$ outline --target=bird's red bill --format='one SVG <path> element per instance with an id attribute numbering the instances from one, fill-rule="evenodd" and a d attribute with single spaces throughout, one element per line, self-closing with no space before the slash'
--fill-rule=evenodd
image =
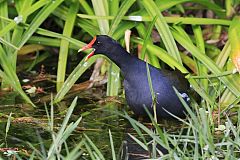
<path id="1" fill-rule="evenodd" d="M 85 59 L 86 62 L 90 57 L 94 55 L 95 48 L 94 50 L 93 48 L 93 51 L 88 54 Z"/>
<path id="2" fill-rule="evenodd" d="M 88 44 L 79 49 L 78 52 L 85 51 L 83 50 L 91 49 L 96 40 L 96 36 L 95 36 L 92 41 Z M 85 61 L 89 59 L 90 57 L 94 55 L 94 53 L 95 49 L 89 54 L 88 54 L 85 60 Z"/>

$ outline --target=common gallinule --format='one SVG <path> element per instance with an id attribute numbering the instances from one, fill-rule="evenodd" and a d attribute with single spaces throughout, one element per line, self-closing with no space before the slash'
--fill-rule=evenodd
<path id="1" fill-rule="evenodd" d="M 111 60 L 119 67 L 124 78 L 125 95 L 127 103 L 136 115 L 141 116 L 147 116 L 144 106 L 153 114 L 153 105 L 152 96 L 149 85 L 147 73 L 146 62 L 143 61 L 134 56 L 129 54 L 119 43 L 108 36 L 104 35 L 99 35 L 95 36 L 91 42 L 79 50 L 79 52 L 88 49 L 93 48 L 93 50 L 86 58 L 87 61 L 90 57 L 95 54 L 102 54 L 106 56 Z M 190 101 L 186 93 L 189 88 L 188 82 L 183 75 L 177 73 L 179 72 L 161 70 L 149 64 L 149 68 L 152 85 L 156 98 L 156 109 L 157 117 L 162 118 L 168 118 L 172 116 L 165 110 L 177 116 L 181 117 L 185 116 L 185 110 L 183 106 L 175 92 L 173 86 L 177 89 L 185 101 Z"/>

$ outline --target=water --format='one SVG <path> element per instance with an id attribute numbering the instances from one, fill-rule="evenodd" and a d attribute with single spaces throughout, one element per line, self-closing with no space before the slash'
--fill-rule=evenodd
<path id="1" fill-rule="evenodd" d="M 149 157 L 149 152 L 143 150 L 128 134 L 129 133 L 135 136 L 141 140 L 127 120 L 120 116 L 119 113 L 123 113 L 122 111 L 128 110 L 126 105 L 123 99 L 111 97 L 103 99 L 104 95 L 101 88 L 96 89 L 92 88 L 74 95 L 67 95 L 68 99 L 54 105 L 54 131 L 57 132 L 60 128 L 63 122 L 63 120 L 73 99 L 73 97 L 78 96 L 78 100 L 70 119 L 70 122 L 75 122 L 82 115 L 82 120 L 76 129 L 67 140 L 67 144 L 70 150 L 74 148 L 76 144 L 82 140 L 85 134 L 88 136 L 101 152 L 106 159 L 112 159 L 110 140 L 109 135 L 109 129 L 111 132 L 116 154 L 118 155 L 122 155 L 123 159 L 128 156 L 132 159 L 140 159 Z M 49 128 L 48 119 L 44 105 L 42 103 L 38 103 L 38 108 L 33 108 L 27 104 L 22 103 L 17 96 L 13 94 L 6 94 L 0 98 L 0 108 L 1 112 L 0 117 L 0 157 L 6 158 L 3 149 L 17 149 L 17 154 L 29 158 L 33 150 L 31 146 L 33 146 L 41 152 L 41 144 L 48 150 L 52 141 L 52 137 Z M 172 133 L 182 127 L 178 123 L 167 121 L 162 121 L 160 126 Z M 12 117 L 9 130 L 5 140 L 6 130 L 6 126 L 8 117 L 12 111 Z M 86 159 L 90 159 L 89 154 L 85 149 L 84 154 Z M 48 113 L 50 113 L 50 106 L 47 105 Z M 61 153 L 64 155 L 66 151 L 63 148 Z M 44 98 L 44 100 L 49 100 L 50 97 Z M 143 124 L 149 127 L 149 124 Z M 15 103 L 17 105 L 10 105 Z"/>
<path id="2" fill-rule="evenodd" d="M 37 105 L 41 107 L 35 109 L 25 104 L 9 105 L 10 101 L 4 102 L 2 100 L 0 119 L 0 156 L 4 158 L 6 156 L 2 150 L 7 148 L 16 149 L 19 155 L 21 151 L 22 152 L 26 152 L 30 155 L 33 151 L 29 144 L 32 145 L 40 150 L 40 141 L 47 149 L 53 140 L 49 131 L 48 122 L 48 118 L 45 109 L 44 105 Z M 100 101 L 101 103 L 96 102 L 97 98 L 92 94 L 87 94 L 85 98 L 79 98 L 78 103 L 73 112 L 70 119 L 71 122 L 75 122 L 82 114 L 82 119 L 79 126 L 77 128 L 69 138 L 67 141 L 71 149 L 71 144 L 74 144 L 79 141 L 83 138 L 83 133 L 87 135 L 101 151 L 106 157 L 111 157 L 110 143 L 109 136 L 109 130 L 111 130 L 112 135 L 115 147 L 117 152 L 120 147 L 123 140 L 124 136 L 125 127 L 127 123 L 123 118 L 113 113 L 119 110 L 123 107 L 121 104 L 112 102 L 106 103 L 105 104 L 105 100 Z M 60 127 L 70 104 L 72 100 L 70 100 L 62 102 L 54 106 L 54 129 L 58 130 Z M 8 117 L 12 111 L 12 117 L 9 130 L 5 140 L 6 130 L 6 126 Z M 4 98 L 1 99 L 6 99 L 8 96 Z M 88 155 L 86 152 L 86 158 Z"/>

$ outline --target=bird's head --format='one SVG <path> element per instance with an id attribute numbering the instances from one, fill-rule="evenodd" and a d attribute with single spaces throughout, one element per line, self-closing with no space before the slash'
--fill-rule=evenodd
<path id="1" fill-rule="evenodd" d="M 93 49 L 93 51 L 89 54 L 88 55 L 85 60 L 85 61 L 89 59 L 89 58 L 95 54 L 103 54 L 107 56 L 109 56 L 107 55 L 111 53 L 109 52 L 113 49 L 112 47 L 117 44 L 118 46 L 119 44 L 117 42 L 110 37 L 106 35 L 98 35 L 94 37 L 90 43 L 84 46 L 80 49 L 77 51 L 79 52 L 89 49 Z"/>

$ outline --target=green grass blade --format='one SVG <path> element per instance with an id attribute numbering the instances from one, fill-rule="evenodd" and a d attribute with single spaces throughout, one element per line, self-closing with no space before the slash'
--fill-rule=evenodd
<path id="1" fill-rule="evenodd" d="M 22 37 L 22 41 L 20 41 L 17 45 L 18 47 L 22 47 L 28 40 L 31 36 L 37 29 L 42 23 L 51 13 L 56 8 L 65 0 L 55 0 L 54 3 L 50 3 L 39 11 L 38 13 L 31 22 L 31 25 L 30 23 L 29 27 L 24 33 Z"/>
<path id="2" fill-rule="evenodd" d="M 61 42 L 60 39 L 53 38 L 49 38 L 40 36 L 33 36 L 29 39 L 28 43 L 35 44 L 39 44 L 39 43 L 43 45 L 54 47 L 59 47 Z M 78 46 L 83 46 L 84 44 L 84 43 L 79 41 L 75 41 L 75 40 L 71 38 L 69 46 L 70 49 L 73 49 L 77 51 L 80 47 Z M 63 37 L 61 38 L 65 39 L 67 38 Z"/>
<path id="3" fill-rule="evenodd" d="M 12 111 L 9 116 L 8 117 L 8 118 L 5 131 L 5 142 L 7 142 L 7 137 L 10 127 L 12 115 Z"/>
<path id="4" fill-rule="evenodd" d="M 229 38 L 231 49 L 231 56 L 232 60 L 235 65 L 235 67 L 240 73 L 240 61 L 239 63 L 240 55 L 240 44 L 239 46 L 240 40 L 240 21 L 239 23 L 240 19 L 240 16 L 236 16 L 232 21 L 232 23 L 230 27 L 229 28 Z"/>
<path id="5" fill-rule="evenodd" d="M 112 154 L 112 160 L 116 160 L 116 156 L 113 142 L 113 138 L 110 130 L 109 131 L 109 135 L 111 148 Z"/>
<path id="6" fill-rule="evenodd" d="M 135 120 L 127 115 L 121 115 L 124 117 L 129 120 L 129 121 L 134 128 L 135 130 L 135 126 L 137 129 L 138 127 L 139 133 L 138 132 L 139 135 L 143 140 L 145 144 L 147 144 L 142 132 L 140 131 L 142 130 L 148 135 L 152 138 L 153 138 L 157 137 L 155 136 L 155 132 L 154 134 L 153 131 L 148 128 L 141 123 Z M 164 142 L 158 137 L 156 138 L 156 142 L 162 146 L 162 147 L 167 148 Z"/>
<path id="7" fill-rule="evenodd" d="M 31 6 L 31 5 L 30 1 L 26 0 L 24 4 L 17 4 L 21 6 L 19 11 L 18 12 L 19 16 L 18 17 L 19 19 L 22 15 L 22 19 L 21 23 L 25 23 L 27 19 L 28 16 L 34 12 L 48 3 L 50 2 L 47 0 L 42 0 L 35 3 Z M 12 43 L 16 45 L 21 42 L 23 32 L 23 28 L 21 28 L 15 27 L 13 32 L 12 39 Z M 13 23 L 12 21 L 11 23 Z M 26 3 L 27 2 L 29 3 Z"/>
<path id="8" fill-rule="evenodd" d="M 128 133 L 129 136 L 140 146 L 146 151 L 148 151 L 148 146 L 135 137 L 132 135 Z"/>
<path id="9" fill-rule="evenodd" d="M 147 43 L 149 42 L 152 30 L 154 26 L 157 19 L 156 15 L 148 28 L 147 32 L 145 36 L 145 37 L 141 51 L 141 59 L 145 60 L 143 59 L 145 59 L 145 55 L 147 47 Z"/>
<path id="10" fill-rule="evenodd" d="M 111 26 L 109 31 L 108 34 L 110 36 L 114 35 L 113 34 L 116 30 L 118 26 L 122 19 L 122 18 L 133 4 L 136 0 L 126 0 L 124 1 L 123 1 L 121 5 L 117 15 L 114 19 Z"/>
<path id="11" fill-rule="evenodd" d="M 80 4 L 88 15 L 94 15 L 93 9 L 92 8 L 88 3 L 86 0 L 79 0 L 79 2 Z"/>
<path id="12" fill-rule="evenodd" d="M 18 79 L 17 80 L 16 82 L 12 77 L 10 77 L 6 74 L 0 70 L 0 77 L 5 80 L 7 84 L 11 85 L 14 89 L 15 90 L 19 93 L 26 102 L 30 104 L 34 107 L 36 107 L 26 94 L 22 89 Z"/>
<path id="13" fill-rule="evenodd" d="M 30 7 L 31 9 L 32 0 L 29 1 L 25 0 L 21 0 L 23 1 L 18 0 L 17 2 L 16 0 L 16 6 L 18 14 L 18 16 L 14 18 L 14 22 L 13 20 L 9 25 L 10 27 L 12 23 L 13 24 L 12 26 L 13 32 L 11 36 L 11 42 L 13 45 L 17 45 L 21 40 L 22 36 L 21 38 L 23 32 L 23 28 L 15 27 L 20 25 L 17 24 L 21 23 L 25 23 L 27 19 L 28 13 L 27 13 Z M 11 62 L 13 66 L 13 69 L 16 70 L 17 56 L 18 55 L 13 53 L 17 50 L 16 49 L 12 49 L 10 50 L 11 54 L 10 59 L 12 59 Z"/>
<path id="14" fill-rule="evenodd" d="M 232 5 L 234 5 L 232 3 L 234 2 L 231 0 L 225 0 L 225 4 L 226 8 L 225 6 L 226 10 L 226 16 L 229 17 L 233 14 L 234 10 Z"/>
<path id="15" fill-rule="evenodd" d="M 107 91 L 107 96 L 117 96 L 119 91 L 120 85 L 120 70 L 118 66 L 112 62 L 110 62 L 110 65 L 108 71 L 108 76 Z"/>
<path id="16" fill-rule="evenodd" d="M 131 23 L 127 22 L 123 22 L 119 24 L 117 29 L 115 29 L 119 32 L 114 32 L 112 36 L 114 39 L 120 39 L 124 35 L 126 30 L 130 30 L 136 26 L 137 26 L 137 24 L 132 22 Z"/>
<path id="17" fill-rule="evenodd" d="M 193 26 L 193 30 L 196 42 L 196 46 L 198 47 L 201 52 L 201 53 L 205 54 L 205 46 L 203 36 L 203 34 L 200 26 Z M 207 75 L 207 71 L 208 71 L 206 67 L 204 65 L 203 66 L 201 62 L 197 61 L 198 75 Z M 200 80 L 203 87 L 206 92 L 208 93 L 208 79 L 204 79 Z"/>
<path id="18" fill-rule="evenodd" d="M 183 66 L 178 62 L 163 49 L 155 45 L 149 44 L 147 44 L 147 51 L 150 53 L 155 55 L 164 62 L 174 69 L 175 69 L 175 67 L 180 71 L 183 73 L 188 73 L 188 72 L 184 66 Z M 132 41 L 136 43 L 138 43 L 142 45 L 143 45 L 143 40 L 142 40 L 138 38 L 133 38 Z"/>
<path id="19" fill-rule="evenodd" d="M 179 43 L 186 49 L 196 58 L 200 61 L 211 71 L 215 74 L 221 74 L 222 71 L 219 68 L 211 59 L 199 51 L 194 45 L 190 43 L 185 39 L 179 35 L 176 31 L 171 32 L 173 33 L 174 37 L 178 42 Z M 240 91 L 239 91 L 238 87 L 235 86 L 229 79 L 230 78 L 224 77 L 219 77 L 219 78 L 226 86 L 228 88 L 238 97 L 240 95 Z"/>
<path id="20" fill-rule="evenodd" d="M 101 160 L 105 160 L 105 159 L 101 152 L 92 141 L 85 133 L 84 136 L 86 139 L 86 140 L 93 149 L 94 150 L 97 157 Z"/>
<path id="21" fill-rule="evenodd" d="M 146 33 L 146 29 L 144 24 L 142 24 L 142 23 L 136 26 L 137 31 L 139 35 L 142 39 L 144 39 L 145 43 L 144 41 L 142 48 L 141 49 L 141 53 L 138 57 L 143 60 L 144 59 L 143 54 L 143 50 L 144 52 L 146 51 L 144 46 L 144 44 L 146 45 L 147 43 L 152 44 L 152 42 L 150 38 L 146 39 L 146 37 L 149 35 L 150 36 L 152 32 L 152 29 L 155 23 L 151 22 L 150 26 L 148 26 L 148 30 Z M 149 63 L 157 68 L 160 68 L 159 60 L 156 55 L 155 55 L 150 52 L 146 52 L 147 54 L 147 56 L 145 60 L 149 61 L 147 62 Z"/>
<path id="22" fill-rule="evenodd" d="M 152 105 L 154 114 L 154 118 L 156 121 L 157 123 L 157 118 L 156 105 L 157 101 L 156 96 L 154 92 L 153 86 L 152 85 L 151 74 L 149 68 L 148 63 L 146 63 L 147 75 L 148 83 L 150 90 L 150 91 L 152 98 Z"/>
<path id="23" fill-rule="evenodd" d="M 6 18 L 8 18 L 8 5 L 7 1 L 0 3 L 0 16 L 2 16 Z M 2 37 L 2 35 L 0 38 L 7 42 L 10 42 L 10 32 L 6 32 L 5 36 Z M 0 31 L 4 29 L 7 25 L 7 23 L 3 21 L 0 21 Z M 7 49 L 6 47 L 5 49 Z"/>
<path id="24" fill-rule="evenodd" d="M 164 44 L 167 49 L 168 53 L 172 56 L 181 64 L 182 64 L 182 61 L 179 53 L 177 47 L 170 30 L 168 26 L 166 21 L 161 13 L 153 0 L 142 0 L 143 4 L 149 15 L 153 17 L 157 16 L 158 17 L 156 21 L 156 25 L 155 25 L 162 39 Z"/>
<path id="25" fill-rule="evenodd" d="M 12 44 L 4 39 L 0 37 L 0 42 L 6 46 L 11 47 L 16 50 L 17 50 L 21 49 L 17 47 Z"/>
<path id="26" fill-rule="evenodd" d="M 101 16 L 105 16 L 109 15 L 107 2 L 106 0 L 92 0 L 93 7 L 94 9 L 95 15 Z M 100 19 L 96 20 L 98 21 L 100 33 L 103 34 L 107 35 L 107 34 L 109 31 L 109 24 L 108 20 Z"/>
<path id="27" fill-rule="evenodd" d="M 68 55 L 69 41 L 62 39 L 61 41 L 59 55 L 58 65 L 57 74 L 57 91 L 59 91 L 63 84 L 64 83 L 66 70 L 67 60 Z M 74 27 L 76 16 L 77 13 L 79 8 L 79 3 L 77 2 L 73 3 L 72 3 L 69 9 L 63 31 L 63 36 L 70 37 L 71 37 L 72 32 Z"/>
<path id="28" fill-rule="evenodd" d="M 49 3 L 49 0 L 42 0 L 38 1 L 31 5 L 29 3 L 28 6 L 23 7 L 21 11 L 22 13 L 19 14 L 21 15 L 22 14 L 26 14 L 27 16 L 30 15 L 45 5 Z M 25 7 L 29 9 L 25 10 Z M 25 22 L 25 20 L 22 21 Z"/>
<path id="29" fill-rule="evenodd" d="M 225 45 L 224 46 L 224 47 L 220 53 L 216 60 L 216 63 L 221 70 L 224 66 L 225 66 L 228 59 L 231 51 L 230 42 L 231 41 L 227 41 Z"/>
<path id="30" fill-rule="evenodd" d="M 78 160 L 81 155 L 83 154 L 83 150 L 81 150 L 83 145 L 84 145 L 85 141 L 85 139 L 83 139 L 75 146 L 74 146 L 73 150 L 63 159 L 70 160 Z"/>
<path id="31" fill-rule="evenodd" d="M 59 92 L 57 94 L 55 98 L 54 97 L 54 101 L 55 103 L 61 101 L 74 84 L 83 73 L 97 60 L 95 59 L 102 57 L 101 55 L 94 55 L 96 56 L 92 56 L 91 59 L 89 59 L 86 63 L 83 58 L 83 60 L 82 60 L 72 72 L 66 80 Z"/>
<path id="32" fill-rule="evenodd" d="M 15 3 L 17 11 L 20 15 L 26 10 L 27 7 L 27 9 L 32 5 L 33 1 L 34 0 L 16 0 Z"/>
<path id="33" fill-rule="evenodd" d="M 60 129 L 56 135 L 52 134 L 53 141 L 49 149 L 48 154 L 48 159 L 50 159 L 54 157 L 55 156 L 55 152 L 57 152 L 57 148 L 59 148 L 65 141 L 70 135 L 71 133 L 77 126 L 81 120 L 81 116 L 75 123 L 69 123 L 71 124 L 67 125 L 74 109 L 77 103 L 77 97 L 75 97 L 75 98 L 71 104 L 68 110 L 67 114 L 66 114 Z M 53 115 L 51 115 L 51 118 L 53 118 Z"/>
<path id="34" fill-rule="evenodd" d="M 2 77 L 6 83 L 10 85 L 22 96 L 24 100 L 29 103 L 34 107 L 36 107 L 35 106 L 29 98 L 22 89 L 21 85 L 17 76 L 12 66 L 12 65 L 8 59 L 8 58 L 4 50 L 0 44 L 0 59 L 1 65 L 4 70 L 4 72 L 3 73 L 0 69 L 0 77 Z"/>
<path id="35" fill-rule="evenodd" d="M 51 41 L 57 41 L 57 39 L 63 39 L 68 41 L 72 44 L 74 44 L 74 49 L 78 50 L 80 45 L 81 48 L 82 46 L 86 44 L 82 42 L 77 40 L 70 37 L 67 37 L 61 34 L 44 29 L 40 28 L 37 28 L 36 33 L 37 33 L 44 36 L 57 38 L 56 40 L 52 39 L 48 41 L 45 40 L 49 38 L 43 37 L 31 36 L 29 39 L 33 40 L 35 43 L 41 43 L 41 39 L 43 39 L 44 45 L 52 46 L 60 46 L 60 42 L 59 40 L 59 45 L 55 45 L 57 44 L 53 42 L 54 45 L 51 44 Z M 22 25 L 25 26 L 21 28 L 19 25 L 19 28 L 28 30 L 30 26 L 31 25 L 25 24 Z M 15 22 L 13 20 L 4 18 L 2 17 L 0 17 L 1 18 L 9 23 Z M 39 38 L 39 41 L 36 40 Z"/>
<path id="36" fill-rule="evenodd" d="M 109 13 L 110 11 L 109 15 L 116 16 L 117 15 L 119 10 L 119 6 L 120 0 L 111 0 L 109 3 L 111 4 L 108 6 L 112 6 L 109 8 Z"/>
<path id="37" fill-rule="evenodd" d="M 228 26 L 232 23 L 231 22 L 230 20 L 222 19 L 205 18 L 191 17 L 169 17 L 167 16 L 163 18 L 165 19 L 167 23 L 182 24 L 190 24 L 199 25 L 216 24 Z M 132 15 L 130 16 L 124 16 L 123 15 L 122 20 L 138 22 L 145 22 L 152 21 L 152 17 L 150 16 L 143 16 L 139 15 L 135 16 L 136 15 Z M 94 15 L 78 14 L 78 17 L 86 19 L 102 19 L 111 20 L 115 18 L 114 16 L 100 16 Z"/>
<path id="38" fill-rule="evenodd" d="M 182 17 L 165 17 L 165 18 L 167 22 L 167 23 L 184 24 L 202 25 L 212 24 L 216 24 L 229 26 L 231 23 L 231 21 L 230 20 L 220 19 L 204 18 Z"/>
<path id="39" fill-rule="evenodd" d="M 84 145 L 91 159 L 91 160 L 95 160 L 97 158 L 93 157 L 95 156 L 88 143 L 85 141 Z"/>

